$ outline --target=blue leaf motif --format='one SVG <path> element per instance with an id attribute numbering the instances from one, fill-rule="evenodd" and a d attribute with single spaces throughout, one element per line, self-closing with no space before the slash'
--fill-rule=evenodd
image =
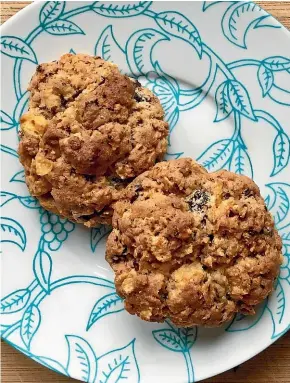
<path id="1" fill-rule="evenodd" d="M 250 157 L 246 149 L 240 145 L 238 145 L 234 151 L 230 164 L 230 171 L 237 173 L 235 174 L 245 175 L 251 178 L 253 178 L 253 169 Z"/>
<path id="2" fill-rule="evenodd" d="M 279 56 L 271 56 L 273 57 L 269 57 L 262 62 L 264 66 L 268 69 L 272 71 L 285 71 L 290 69 L 290 59 L 285 57 Z"/>
<path id="3" fill-rule="evenodd" d="M 209 7 L 210 7 L 216 4 L 223 3 L 223 1 L 203 1 L 203 5 L 202 9 L 204 13 Z"/>
<path id="4" fill-rule="evenodd" d="M 179 12 L 170 11 L 166 11 L 156 14 L 155 14 L 154 18 L 157 23 L 162 30 L 171 35 L 187 42 L 193 46 L 197 53 L 200 58 L 202 57 L 202 44 L 200 36 L 198 31 L 191 21 Z"/>
<path id="5" fill-rule="evenodd" d="M 67 20 L 58 20 L 50 23 L 45 26 L 44 25 L 44 30 L 50 34 L 53 35 L 66 35 L 81 34 L 85 34 L 82 29 L 72 22 Z"/>
<path id="6" fill-rule="evenodd" d="M 100 224 L 99 226 L 91 229 L 91 233 L 90 238 L 91 248 L 92 252 L 94 252 L 99 242 L 112 231 L 111 227 L 107 225 L 102 225 Z"/>
<path id="7" fill-rule="evenodd" d="M 251 27 L 258 27 L 258 24 L 263 20 L 269 17 L 270 15 L 266 13 L 263 9 L 254 3 L 245 1 L 247 2 L 236 2 L 228 8 L 224 15 L 222 19 L 222 28 L 224 36 L 232 43 L 242 48 L 247 49 L 246 41 L 246 37 Z"/>
<path id="8" fill-rule="evenodd" d="M 169 125 L 169 131 L 172 132 L 177 123 L 179 119 L 179 115 L 180 113 L 178 107 L 175 107 L 172 111 L 172 109 L 166 112 L 165 115 L 165 120 Z M 179 153 L 180 155 L 184 153 Z M 171 155 L 169 154 L 167 153 L 167 155 Z"/>
<path id="9" fill-rule="evenodd" d="M 68 355 L 67 370 L 69 375 L 86 382 L 95 382 L 97 371 L 97 362 L 95 354 L 92 348 L 88 342 L 84 339 L 80 337 L 72 335 L 66 335 L 66 339 L 68 346 Z"/>
<path id="10" fill-rule="evenodd" d="M 253 327 L 259 322 L 263 315 L 265 311 L 267 304 L 267 300 L 266 300 L 256 307 L 256 314 L 253 316 L 247 316 L 240 314 L 236 314 L 226 329 L 227 332 L 231 332 L 244 331 L 249 329 Z"/>
<path id="11" fill-rule="evenodd" d="M 276 175 L 281 172 L 284 168 L 286 168 L 289 162 L 290 156 L 290 140 L 287 134 L 280 130 L 277 134 L 273 143 L 273 150 L 274 164 L 273 169 L 271 175 L 271 177 Z"/>
<path id="12" fill-rule="evenodd" d="M 263 119 L 264 120 L 274 127 L 277 131 L 283 131 L 283 130 L 279 122 L 270 114 L 262 110 L 255 110 L 254 112 L 256 117 L 257 117 L 259 121 L 259 119 Z"/>
<path id="13" fill-rule="evenodd" d="M 10 180 L 9 182 L 18 182 L 25 183 L 25 174 L 24 170 L 22 170 L 18 172 L 14 174 L 14 175 Z"/>
<path id="14" fill-rule="evenodd" d="M 19 58 L 25 60 L 27 60 L 37 64 L 37 59 L 34 51 L 33 50 L 26 42 L 19 38 L 14 36 L 2 36 L 0 41 L 1 47 L 1 52 L 4 54 L 13 58 Z"/>
<path id="15" fill-rule="evenodd" d="M 268 208 L 271 212 L 274 218 L 275 224 L 279 230 L 284 228 L 290 225 L 290 213 L 289 215 L 290 207 L 290 203 L 289 199 L 290 191 L 290 185 L 285 183 L 273 183 L 265 185 L 273 192 L 273 196 L 269 195 L 266 197 L 266 202 L 268 202 Z"/>
<path id="16" fill-rule="evenodd" d="M 239 82 L 235 80 L 232 80 L 228 81 L 228 96 L 233 109 L 240 113 L 246 117 L 254 121 L 256 121 L 257 120 L 254 114 L 249 95 L 245 87 Z"/>
<path id="17" fill-rule="evenodd" d="M 31 294 L 29 290 L 27 289 L 21 289 L 13 292 L 6 296 L 1 299 L 1 304 L 0 313 L 2 314 L 6 314 L 15 313 L 21 311 L 27 304 L 30 298 Z"/>
<path id="18" fill-rule="evenodd" d="M 286 258 L 285 256 L 286 261 L 284 262 L 288 262 L 288 267 L 281 267 L 280 274 L 279 276 L 280 280 L 286 280 L 289 285 L 290 283 L 290 269 L 289 265 L 290 261 L 290 254 L 288 254 Z"/>
<path id="19" fill-rule="evenodd" d="M 24 228 L 16 221 L 10 218 L 4 217 L 2 217 L 0 226 L 1 230 L 1 241 L 2 243 L 6 242 L 8 243 L 12 243 L 16 245 L 23 251 L 25 250 L 26 244 L 26 234 Z"/>
<path id="20" fill-rule="evenodd" d="M 286 248 L 285 253 L 287 253 L 287 248 L 288 246 L 290 251 L 290 231 L 288 232 L 280 233 L 280 234 L 283 244 Z"/>
<path id="21" fill-rule="evenodd" d="M 280 87 L 275 84 L 273 84 L 273 85 L 270 92 L 269 93 L 269 97 L 275 102 L 281 105 L 283 105 L 290 106 L 290 91 L 286 89 L 284 89 Z"/>
<path id="22" fill-rule="evenodd" d="M 39 249 L 35 255 L 34 257 L 33 264 L 33 268 L 34 274 L 38 282 L 45 292 L 49 293 L 50 291 L 50 283 L 52 268 L 52 260 L 50 255 L 42 249 Z"/>
<path id="23" fill-rule="evenodd" d="M 178 121 L 180 112 L 179 111 L 178 103 L 179 97 L 179 91 L 180 91 L 178 83 L 174 78 L 163 72 L 157 60 L 154 65 L 155 72 L 151 72 L 145 77 L 149 80 L 147 87 L 154 92 L 159 99 L 162 105 L 165 114 L 164 118 L 168 122 L 170 129 L 171 133 L 175 126 Z"/>
<path id="24" fill-rule="evenodd" d="M 107 315 L 123 311 L 124 309 L 123 299 L 122 299 L 115 293 L 111 293 L 109 294 L 104 296 L 99 299 L 94 306 L 91 312 L 89 320 L 87 326 L 87 330 L 89 330 L 93 324 L 101 318 Z"/>
<path id="25" fill-rule="evenodd" d="M 282 335 L 289 327 L 289 321 L 286 315 L 285 317 L 286 303 L 286 297 L 283 285 L 282 284 L 288 285 L 288 282 L 278 279 L 276 287 L 274 291 L 270 297 L 268 303 L 268 310 L 271 316 L 272 321 L 273 325 L 272 340 L 278 336 Z"/>
<path id="26" fill-rule="evenodd" d="M 15 157 L 18 158 L 18 154 L 16 150 L 14 150 L 14 149 L 2 144 L 0 144 L 0 148 L 2 152 L 6 153 Z"/>
<path id="27" fill-rule="evenodd" d="M 2 131 L 9 130 L 15 127 L 16 126 L 16 122 L 6 113 L 2 110 L 0 110 L 0 119 L 1 129 Z"/>
<path id="28" fill-rule="evenodd" d="M 184 343 L 186 351 L 188 351 L 191 349 L 195 342 L 197 338 L 197 327 L 194 327 L 190 328 L 182 328 L 178 329 L 179 335 L 182 340 Z"/>
<path id="29" fill-rule="evenodd" d="M 98 374 L 97 379 L 98 383 L 116 383 L 123 380 L 129 383 L 140 383 L 140 376 L 139 369 L 134 349 L 135 339 L 124 347 L 119 349 L 114 350 L 102 356 L 98 360 Z"/>
<path id="30" fill-rule="evenodd" d="M 63 14 L 65 6 L 65 2 L 63 1 L 48 1 L 47 3 L 46 1 L 40 11 L 39 18 L 40 24 L 44 25 L 51 22 L 56 20 Z"/>
<path id="31" fill-rule="evenodd" d="M 158 61 L 155 61 L 154 65 L 154 69 L 155 69 L 158 76 L 155 80 L 155 83 L 159 86 L 163 87 L 168 90 L 169 89 L 170 89 L 172 94 L 174 94 L 176 99 L 178 99 L 180 90 L 179 85 L 175 78 L 174 78 L 163 72 Z"/>
<path id="32" fill-rule="evenodd" d="M 21 322 L 20 332 L 22 341 L 26 346 L 29 350 L 31 342 L 39 327 L 41 322 L 41 314 L 39 309 L 36 305 L 32 304 L 26 309 L 26 310 L 23 315 Z"/>
<path id="33" fill-rule="evenodd" d="M 290 285 L 290 231 L 288 232 L 280 233 L 280 234 L 283 244 L 282 252 L 283 256 L 283 263 L 281 266 L 279 278 L 282 279 L 286 279 Z"/>
<path id="34" fill-rule="evenodd" d="M 154 62 L 152 57 L 154 48 L 156 44 L 160 41 L 169 39 L 166 35 L 154 29 L 150 28 L 139 30 L 132 35 L 127 42 L 126 47 L 127 61 L 131 71 L 134 75 L 145 74 L 150 71 L 154 69 Z"/>
<path id="35" fill-rule="evenodd" d="M 284 169 L 288 165 L 289 161 L 289 151 L 290 153 L 289 144 L 289 138 L 281 126 L 278 120 L 277 120 L 270 114 L 262 110 L 255 110 L 255 114 L 258 120 L 262 119 L 271 125 L 277 132 L 277 134 L 273 143 L 273 154 L 274 162 L 273 169 L 271 175 L 272 176 L 276 175 Z"/>
<path id="36" fill-rule="evenodd" d="M 1 191 L 0 194 L 0 207 L 2 207 L 10 201 L 12 201 L 12 200 L 17 198 L 17 194 L 16 196 L 15 194 L 3 191 Z"/>
<path id="37" fill-rule="evenodd" d="M 228 139 L 223 139 L 214 143 L 207 148 L 196 160 L 201 163 L 206 169 L 210 171 L 214 171 L 222 169 L 227 163 L 230 159 L 234 148 L 234 144 L 232 140 Z"/>
<path id="38" fill-rule="evenodd" d="M 290 232 L 287 234 L 283 233 L 281 236 L 282 239 L 286 241 L 287 241 L 287 243 L 290 247 Z"/>
<path id="39" fill-rule="evenodd" d="M 260 86 L 262 90 L 262 94 L 264 98 L 267 94 L 268 94 L 272 87 L 274 82 L 274 76 L 272 71 L 264 66 L 265 65 L 260 65 L 257 73 Z"/>
<path id="40" fill-rule="evenodd" d="M 40 205 L 37 199 L 31 196 L 23 196 L 25 197 L 18 196 L 18 198 L 21 204 L 26 207 L 32 209 L 39 209 L 40 207 Z"/>
<path id="41" fill-rule="evenodd" d="M 76 55 L 76 53 L 74 49 L 72 47 L 69 52 L 71 54 Z"/>
<path id="42" fill-rule="evenodd" d="M 170 329 L 162 329 L 160 330 L 155 330 L 152 332 L 153 336 L 158 343 L 169 350 L 176 352 L 184 352 L 186 349 L 185 345 L 181 338 L 174 330 Z"/>
<path id="43" fill-rule="evenodd" d="M 123 18 L 132 17 L 144 13 L 145 10 L 149 8 L 153 1 L 148 1 L 130 2 L 132 3 L 124 2 L 115 2 L 111 3 L 107 1 L 97 1 L 92 4 L 92 10 L 98 14 L 106 17 L 115 18 Z"/>
<path id="44" fill-rule="evenodd" d="M 225 120 L 231 113 L 233 109 L 228 96 L 228 82 L 226 81 L 222 83 L 218 86 L 218 87 L 215 94 L 215 100 L 217 109 L 216 116 L 214 122 L 217 122 Z"/>
<path id="45" fill-rule="evenodd" d="M 113 34 L 112 25 L 109 25 L 104 29 L 99 38 L 96 44 L 95 49 L 95 55 L 103 57 L 105 61 L 110 61 L 118 64 L 121 69 L 127 73 L 129 72 L 128 66 L 126 60 L 126 56 L 124 51 L 117 41 Z"/>

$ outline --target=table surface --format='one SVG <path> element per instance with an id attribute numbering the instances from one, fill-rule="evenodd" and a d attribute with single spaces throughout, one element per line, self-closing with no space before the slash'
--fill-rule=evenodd
<path id="1" fill-rule="evenodd" d="M 266 350 L 249 361 L 229 371 L 202 382 L 206 383 L 286 383 L 290 383 L 290 331 Z M 49 383 L 76 382 L 76 381 L 57 374 L 29 359 L 2 341 L 1 344 L 1 381 L 4 383 L 30 383 L 34 382 L 41 383 Z M 290 30 L 290 2 L 266 1 L 256 2 L 274 16 Z M 0 2 L 1 6 L 1 24 L 31 2 L 22 2 Z"/>

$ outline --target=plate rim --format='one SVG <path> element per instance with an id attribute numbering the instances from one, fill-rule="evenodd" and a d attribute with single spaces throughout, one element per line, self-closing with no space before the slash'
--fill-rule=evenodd
<path id="1" fill-rule="evenodd" d="M 257 353 L 256 351 L 250 352 L 251 349 L 249 347 L 247 357 L 243 358 L 237 363 L 233 363 L 225 368 L 220 369 L 218 372 L 201 374 L 195 382 L 197 382 L 217 376 L 231 370 L 237 366 L 243 364 L 258 355 L 264 351 L 278 340 L 287 333 L 290 329 L 290 322 L 288 327 L 274 339 L 270 338 L 268 342 Z M 39 7 L 39 3 L 45 4 L 45 1 L 33 1 L 32 3 L 28 4 L 23 8 L 16 13 L 3 23 L 0 27 L 1 35 L 5 31 L 12 27 L 15 22 L 20 21 L 20 19 L 30 13 L 35 8 Z M 14 349 L 34 362 L 39 364 L 48 369 L 56 373 L 69 378 L 78 379 L 73 377 L 66 375 L 59 371 L 57 371 L 50 366 L 42 364 L 39 360 L 35 360 L 30 356 L 19 349 L 18 345 L 6 339 L 1 337 L 3 341 Z M 271 16 L 271 24 L 279 26 L 282 34 L 282 32 L 287 36 L 290 44 L 290 31 L 274 16 L 266 10 L 264 8 L 262 5 L 256 3 L 266 14 Z M 80 1 L 71 1 L 71 3 L 84 3 L 89 1 L 78 0 Z M 192 3 L 201 3 L 204 1 L 199 0 L 197 1 Z M 183 2 L 190 3 L 187 0 Z"/>

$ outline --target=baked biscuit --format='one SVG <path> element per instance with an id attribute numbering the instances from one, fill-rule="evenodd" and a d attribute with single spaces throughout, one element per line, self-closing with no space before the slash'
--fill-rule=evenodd
<path id="1" fill-rule="evenodd" d="M 21 117 L 21 126 L 19 152 L 20 160 L 25 169 L 25 177 L 30 193 L 37 198 L 44 208 L 76 222 L 83 223 L 89 227 L 102 223 L 111 223 L 112 205 L 119 197 L 120 191 L 136 176 L 147 170 L 162 159 L 167 147 L 168 125 L 163 119 L 164 113 L 159 101 L 151 91 L 140 86 L 138 82 L 120 73 L 117 66 L 100 58 L 81 54 L 76 55 L 66 54 L 57 61 L 39 65 L 29 85 L 30 96 L 28 112 Z"/>
<path id="2" fill-rule="evenodd" d="M 115 272 L 115 281 L 117 292 L 125 301 L 125 307 L 128 312 L 148 321 L 161 322 L 168 318 L 179 327 L 189 327 L 194 325 L 211 326 L 218 326 L 232 319 L 235 313 L 254 314 L 256 305 L 271 293 L 282 259 L 280 238 L 257 186 L 251 179 L 222 170 L 211 174 L 191 159 L 184 158 L 157 164 L 150 170 L 136 178 L 126 189 L 121 200 L 116 203 L 113 218 L 113 230 L 107 241 L 106 258 Z"/>

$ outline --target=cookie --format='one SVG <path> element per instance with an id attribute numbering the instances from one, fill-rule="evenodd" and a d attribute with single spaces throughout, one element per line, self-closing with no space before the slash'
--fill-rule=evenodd
<path id="1" fill-rule="evenodd" d="M 116 203 L 113 218 L 113 230 L 107 241 L 106 258 L 115 273 L 115 281 L 117 292 L 125 301 L 125 308 L 129 313 L 138 315 L 142 320 L 161 322 L 168 318 L 177 326 L 188 327 L 195 325 L 216 327 L 232 319 L 235 313 L 254 314 L 256 306 L 271 293 L 282 261 L 280 238 L 257 186 L 251 179 L 225 171 L 220 171 L 210 174 L 193 160 L 187 158 L 158 163 L 150 170 L 136 178 L 123 192 L 123 198 Z"/>
<path id="2" fill-rule="evenodd" d="M 76 222 L 83 223 L 89 227 L 102 223 L 111 223 L 112 204 L 117 200 L 122 189 L 136 176 L 147 170 L 162 159 L 167 147 L 168 125 L 163 119 L 164 113 L 159 101 L 151 91 L 140 86 L 138 82 L 120 73 L 117 66 L 100 58 L 81 54 L 76 55 L 66 54 L 57 61 L 39 65 L 31 80 L 29 87 L 30 94 L 29 111 L 20 118 L 21 126 L 19 152 L 20 160 L 24 167 L 26 180 L 30 193 L 37 198 L 44 208 Z"/>

